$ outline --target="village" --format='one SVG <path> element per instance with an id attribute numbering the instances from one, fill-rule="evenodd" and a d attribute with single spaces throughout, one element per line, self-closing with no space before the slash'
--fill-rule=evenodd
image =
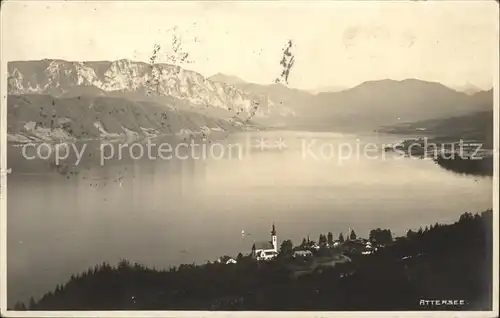
<path id="1" fill-rule="evenodd" d="M 370 234 L 371 240 L 358 237 L 350 227 L 345 238 L 341 232 L 338 238 L 334 240 L 331 232 L 326 235 L 321 234 L 317 243 L 308 237 L 303 239 L 300 245 L 294 247 L 290 240 L 284 240 L 279 244 L 275 225 L 273 223 L 271 233 L 271 241 L 258 241 L 253 243 L 250 253 L 244 256 L 240 253 L 236 258 L 227 256 L 219 257 L 217 262 L 229 265 L 236 264 L 244 258 L 249 258 L 258 263 L 265 263 L 280 259 L 285 262 L 285 266 L 292 272 L 292 276 L 296 277 L 317 271 L 321 271 L 326 268 L 333 268 L 338 264 L 351 263 L 353 258 L 372 254 L 384 247 L 384 244 L 376 243 L 374 237 L 381 234 L 387 242 L 393 241 L 389 230 L 374 229 Z"/>

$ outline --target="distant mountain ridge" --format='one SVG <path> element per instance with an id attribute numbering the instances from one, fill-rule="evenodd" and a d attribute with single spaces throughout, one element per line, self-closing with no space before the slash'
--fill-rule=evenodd
<path id="1" fill-rule="evenodd" d="M 371 130 L 403 122 L 410 122 L 464 115 L 493 109 L 493 90 L 479 92 L 472 95 L 457 91 L 438 83 L 412 79 L 398 81 L 389 79 L 365 82 L 355 87 L 338 92 L 324 92 L 316 94 L 279 84 L 264 85 L 245 82 L 240 78 L 219 73 L 207 79 L 199 73 L 168 64 L 150 64 L 127 60 L 88 62 L 71 62 L 59 60 L 43 60 L 39 61 L 8 62 L 9 77 L 8 81 L 9 95 L 34 94 L 49 94 L 57 98 L 86 97 L 108 97 L 121 98 L 138 103 L 154 103 L 212 118 L 225 119 L 234 117 L 242 122 L 249 118 L 263 125 L 303 129 L 338 130 Z"/>
<path id="2" fill-rule="evenodd" d="M 348 87 L 340 86 L 327 86 L 325 87 L 318 88 L 316 89 L 312 89 L 308 90 L 310 93 L 315 94 L 330 92 L 338 92 L 343 91 L 349 89 Z"/>
<path id="3" fill-rule="evenodd" d="M 493 110 L 493 90 L 478 92 L 471 95 L 457 91 L 439 83 L 414 79 L 398 80 L 383 79 L 364 82 L 352 88 L 332 92 L 327 91 L 318 93 L 295 89 L 279 84 L 264 85 L 244 82 L 237 82 L 232 85 L 249 94 L 265 94 L 271 99 L 293 110 L 296 116 L 288 118 L 287 125 L 309 129 L 344 129 L 356 130 L 361 129 L 375 129 L 380 126 L 396 124 L 402 122 L 408 122 L 450 117 L 484 111 Z M 219 79 L 232 77 L 225 75 Z"/>
<path id="4" fill-rule="evenodd" d="M 220 108 L 253 116 L 267 116 L 278 113 L 285 108 L 269 100 L 266 96 L 245 93 L 230 85 L 212 81 L 193 71 L 186 70 L 178 66 L 167 64 L 150 64 L 128 60 L 85 62 L 77 62 L 45 59 L 38 61 L 17 61 L 8 63 L 8 94 L 49 94 L 59 98 L 77 87 L 87 90 L 107 92 L 118 92 L 135 93 L 143 95 L 155 95 L 171 97 L 201 107 Z"/>
<path id="5" fill-rule="evenodd" d="M 240 130 L 247 126 L 256 118 L 277 117 L 293 115 L 286 107 L 276 104 L 265 95 L 246 93 L 230 85 L 212 81 L 193 71 L 186 70 L 178 66 L 167 64 L 150 64 L 128 60 L 79 62 L 46 59 L 38 61 L 17 61 L 8 63 L 8 140 L 12 142 L 31 142 L 68 139 L 137 138 L 166 134 L 199 136 L 209 134 L 215 131 L 227 132 Z"/>
<path id="6" fill-rule="evenodd" d="M 482 91 L 484 91 L 472 84 L 468 83 L 467 84 L 460 86 L 453 87 L 456 91 L 465 93 L 468 95 L 473 95 Z"/>
<path id="7" fill-rule="evenodd" d="M 236 76 L 226 75 L 221 73 L 217 73 L 207 78 L 215 82 L 218 82 L 227 84 L 232 85 L 246 83 L 244 80 Z"/>
<path id="8" fill-rule="evenodd" d="M 399 81 L 389 80 L 369 81 L 347 90 L 335 93 L 321 93 L 317 95 L 312 106 L 297 111 L 298 116 L 308 116 L 312 119 L 327 118 L 332 123 L 338 124 L 349 123 L 355 126 L 376 128 L 382 125 L 389 125 L 401 122 L 408 122 L 470 114 L 475 112 L 493 110 L 493 91 L 479 93 L 472 96 L 451 89 L 439 83 L 429 82 L 413 79 Z"/>

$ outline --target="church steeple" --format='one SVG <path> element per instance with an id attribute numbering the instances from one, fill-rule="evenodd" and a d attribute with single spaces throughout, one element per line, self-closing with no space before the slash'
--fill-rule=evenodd
<path id="1" fill-rule="evenodd" d="M 274 251 L 277 252 L 278 252 L 278 247 L 276 231 L 275 226 L 273 221 L 272 229 L 271 233 L 272 237 L 271 243 L 272 243 Z"/>

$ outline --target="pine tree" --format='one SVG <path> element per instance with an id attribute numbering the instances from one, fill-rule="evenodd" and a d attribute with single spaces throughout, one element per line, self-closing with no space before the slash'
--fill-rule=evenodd
<path id="1" fill-rule="evenodd" d="M 20 302 L 16 302 L 15 307 L 14 305 L 14 310 L 17 311 L 27 310 L 26 309 L 26 308 L 24 304 L 25 303 Z"/>
<path id="2" fill-rule="evenodd" d="M 409 229 L 406 234 L 406 237 L 409 238 L 409 239 L 414 237 L 415 236 L 415 232 L 410 229 Z"/>
<path id="3" fill-rule="evenodd" d="M 332 232 L 328 232 L 327 237 L 327 241 L 330 246 L 333 245 L 333 236 Z"/>
<path id="4" fill-rule="evenodd" d="M 302 242 L 300 246 L 300 247 L 304 247 L 307 246 L 307 242 L 305 238 L 303 238 Z"/>
<path id="5" fill-rule="evenodd" d="M 342 233 L 340 233 L 339 236 L 339 241 L 343 243 L 344 242 L 344 238 Z"/>
<path id="6" fill-rule="evenodd" d="M 291 240 L 284 240 L 281 245 L 280 250 L 280 255 L 288 255 L 292 254 L 293 248 L 293 244 Z"/>
<path id="7" fill-rule="evenodd" d="M 357 237 L 354 231 L 355 230 L 351 230 L 350 237 L 349 236 L 350 240 L 356 240 Z"/>
<path id="8" fill-rule="evenodd" d="M 29 301 L 29 310 L 33 310 L 36 309 L 36 304 L 32 296 Z"/>
<path id="9" fill-rule="evenodd" d="M 320 234 L 318 243 L 320 244 L 318 245 L 325 245 L 327 243 L 327 239 L 325 235 L 321 234 Z"/>

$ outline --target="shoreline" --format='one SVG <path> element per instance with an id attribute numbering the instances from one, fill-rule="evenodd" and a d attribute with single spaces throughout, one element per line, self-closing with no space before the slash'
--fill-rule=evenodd
<path id="1" fill-rule="evenodd" d="M 488 176 L 493 177 L 493 169 L 494 149 L 491 147 L 483 148 L 484 144 L 481 140 L 471 139 L 458 139 L 445 136 L 432 135 L 424 136 L 420 135 L 413 138 L 402 139 L 399 143 L 388 146 L 383 150 L 386 152 L 397 152 L 407 157 L 423 159 L 431 159 L 443 169 L 457 173 L 480 176 Z"/>

